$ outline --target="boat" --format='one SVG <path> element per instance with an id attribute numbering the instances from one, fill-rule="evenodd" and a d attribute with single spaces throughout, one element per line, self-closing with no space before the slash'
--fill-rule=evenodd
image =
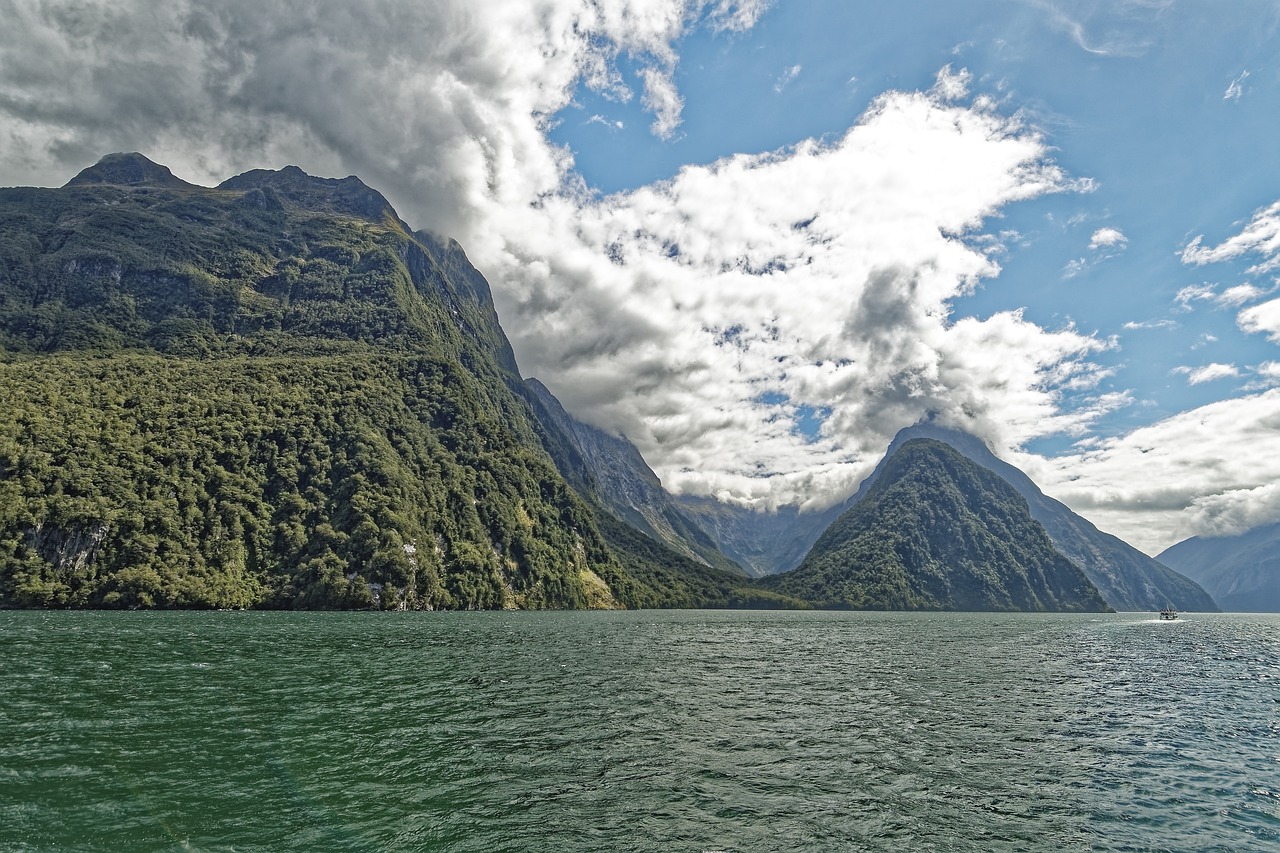
<path id="1" fill-rule="evenodd" d="M 1175 620 L 1178 616 L 1178 612 L 1176 608 L 1171 605 L 1169 605 L 1159 611 L 1159 618 L 1162 620 Z"/>

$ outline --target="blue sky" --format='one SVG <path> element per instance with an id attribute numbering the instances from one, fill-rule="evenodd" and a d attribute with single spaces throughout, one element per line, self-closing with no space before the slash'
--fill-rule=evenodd
<path id="1" fill-rule="evenodd" d="M 661 140 L 650 131 L 651 116 L 635 98 L 626 103 L 602 93 L 578 91 L 549 137 L 573 150 L 577 171 L 602 194 L 630 190 L 675 176 L 683 165 L 840 135 L 883 91 L 928 88 L 944 65 L 970 70 L 975 92 L 988 94 L 1044 133 L 1054 159 L 1072 175 L 1097 182 L 1092 192 L 1054 195 L 1006 208 L 995 227 L 1023 235 L 1000 260 L 1003 271 L 972 296 L 953 303 L 957 315 L 980 315 L 1021 306 L 1038 325 L 1070 324 L 1118 340 L 1119 347 L 1097 358 L 1116 370 L 1108 386 L 1133 390 L 1140 401 L 1101 420 L 1093 432 L 1105 436 L 1237 393 L 1247 378 L 1192 383 L 1177 368 L 1233 363 L 1238 369 L 1276 357 L 1274 343 L 1239 331 L 1232 313 L 1206 306 L 1187 312 L 1175 299 L 1182 288 L 1207 282 L 1244 283 L 1246 262 L 1206 270 L 1183 265 L 1179 250 L 1197 234 L 1218 242 L 1245 218 L 1280 195 L 1280 151 L 1272 143 L 1280 110 L 1280 6 L 1273 2 L 1235 3 L 1228 15 L 1218 3 L 1086 3 L 1082 9 L 1008 0 L 963 3 L 915 2 L 895 4 L 815 2 L 774 4 L 749 32 L 728 34 L 699 30 L 682 41 L 676 83 L 684 99 L 684 121 L 673 138 Z M 1031 443 L 1043 453 L 1062 452 L 1074 437 L 1054 434 Z M 1090 249 L 1093 233 L 1115 228 L 1125 240 Z M 633 75 L 638 63 L 623 60 L 623 73 Z"/>
<path id="2" fill-rule="evenodd" d="M 323 177 L 355 174 L 385 193 L 409 224 L 457 238 L 492 284 L 500 316 L 525 374 L 539 376 L 576 416 L 631 438 L 669 489 L 767 509 L 824 506 L 851 494 L 898 430 L 927 415 L 973 432 L 1094 523 L 1153 553 L 1188 535 L 1233 533 L 1280 518 L 1280 158 L 1274 140 L 1280 105 L 1280 3 L 1275 0 L 995 0 L 894 3 L 762 0 L 434 0 L 315 0 L 311 3 L 0 0 L 0 184 L 58 185 L 106 152 L 139 150 L 186 179 L 211 185 L 247 169 L 294 164 Z"/>

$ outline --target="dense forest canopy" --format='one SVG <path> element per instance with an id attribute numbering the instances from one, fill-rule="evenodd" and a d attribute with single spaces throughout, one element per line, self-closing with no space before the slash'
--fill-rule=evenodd
<path id="1" fill-rule="evenodd" d="M 744 588 L 744 580 L 653 547 L 615 529 L 611 546 L 599 530 L 600 507 L 565 483 L 547 450 L 556 440 L 534 417 L 486 283 L 457 245 L 408 228 L 380 195 L 355 179 L 318 180 L 295 168 L 247 173 L 212 189 L 191 186 L 137 155 L 112 155 L 61 189 L 0 189 L 0 603 L 18 606 L 400 608 L 602 607 L 786 602 L 780 597 Z"/>

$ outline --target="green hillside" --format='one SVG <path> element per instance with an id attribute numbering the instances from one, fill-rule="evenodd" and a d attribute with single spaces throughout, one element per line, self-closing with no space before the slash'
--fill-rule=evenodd
<path id="1" fill-rule="evenodd" d="M 485 281 L 455 244 L 410 231 L 381 196 L 354 178 L 325 181 L 290 168 L 246 173 L 212 190 L 188 185 L 139 155 L 111 155 L 60 189 L 0 189 L 0 606 L 497 608 L 697 605 L 724 598 L 726 578 L 691 578 L 675 592 L 637 579 L 637 572 L 661 578 L 665 555 L 622 554 L 600 534 L 595 509 L 566 483 L 546 450 L 549 429 L 534 418 Z"/>
<path id="2" fill-rule="evenodd" d="M 939 441 L 919 439 L 905 442 L 885 464 L 882 473 L 865 497 L 829 527 L 797 570 L 762 580 L 768 588 L 812 601 L 819 606 L 861 609 L 947 610 L 1104 611 L 1108 607 L 1080 568 L 1054 549 L 1042 527 L 1030 517 L 1026 502 L 1004 480 Z"/>

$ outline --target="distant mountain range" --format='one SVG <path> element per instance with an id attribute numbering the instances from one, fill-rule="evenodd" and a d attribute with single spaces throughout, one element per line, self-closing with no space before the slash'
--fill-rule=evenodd
<path id="1" fill-rule="evenodd" d="M 1280 523 L 1262 526 L 1238 535 L 1218 537 L 1193 537 L 1176 544 L 1158 555 L 1159 560 L 1195 580 L 1209 592 L 1225 610 L 1249 612 L 1280 612 Z"/>

